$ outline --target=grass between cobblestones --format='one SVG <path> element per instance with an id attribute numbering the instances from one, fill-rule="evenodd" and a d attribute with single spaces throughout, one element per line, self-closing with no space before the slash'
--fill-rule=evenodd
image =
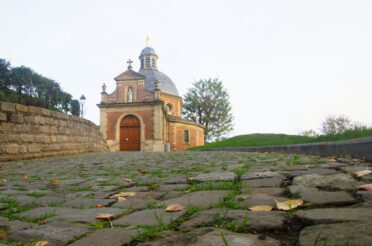
<path id="1" fill-rule="evenodd" d="M 1 172 L 0 179 L 7 179 L 9 183 L 0 183 L 1 187 L 14 185 L 10 190 L 11 194 L 0 197 L 0 203 L 8 204 L 0 212 L 0 216 L 13 220 L 42 224 L 49 218 L 54 217 L 55 213 L 46 214 L 37 218 L 22 217 L 19 213 L 35 208 L 46 206 L 36 202 L 25 204 L 15 198 L 20 195 L 23 199 L 26 194 L 30 200 L 47 196 L 64 198 L 63 201 L 49 203 L 47 207 L 61 207 L 65 201 L 82 198 L 87 199 L 92 199 L 92 204 L 85 208 L 94 208 L 97 204 L 93 203 L 93 198 L 101 197 L 106 194 L 129 191 L 134 191 L 140 193 L 168 195 L 168 188 L 161 190 L 161 188 L 174 183 L 165 183 L 170 179 L 179 178 L 183 188 L 175 189 L 176 195 L 185 196 L 190 192 L 215 190 L 228 191 L 226 195 L 215 204 L 210 204 L 213 209 L 221 211 L 213 217 L 212 226 L 234 232 L 243 233 L 251 233 L 250 229 L 243 226 L 247 223 L 248 215 L 238 220 L 232 220 L 228 218 L 227 213 L 232 210 L 247 210 L 247 206 L 236 197 L 240 195 L 250 195 L 254 190 L 246 185 L 244 190 L 241 178 L 246 172 L 281 171 L 285 177 L 281 187 L 287 192 L 280 196 L 287 199 L 300 198 L 298 194 L 290 194 L 287 186 L 291 184 L 292 178 L 284 171 L 309 169 L 332 161 L 326 158 L 304 155 L 269 153 L 233 153 L 227 152 L 219 153 L 183 152 L 181 153 L 150 153 L 152 154 L 142 153 L 143 157 L 137 158 L 125 153 L 117 153 L 127 158 L 106 158 L 104 154 L 97 154 L 87 155 L 89 159 L 59 158 L 49 159 L 51 164 L 40 160 L 38 164 L 44 167 L 33 170 L 27 170 L 27 164 L 34 165 L 36 161 L 19 162 L 9 167 L 6 176 Z M 133 238 L 138 242 L 156 239 L 159 232 L 170 230 L 182 233 L 190 229 L 180 230 L 179 226 L 190 219 L 193 214 L 202 211 L 200 206 L 189 204 L 184 215 L 177 219 L 164 224 L 160 217 L 156 217 L 158 225 L 154 226 L 114 226 L 117 228 L 136 229 L 140 231 L 139 235 Z M 300 231 L 305 225 L 301 224 L 297 227 L 291 225 L 281 231 L 260 231 L 259 233 L 276 238 L 284 237 L 288 241 L 293 240 L 291 245 L 295 245 Z M 212 181 L 201 183 L 192 180 L 199 174 L 214 173 L 222 172 L 234 172 L 238 177 L 234 180 L 227 182 Z M 306 204 L 300 208 L 286 212 L 286 218 L 292 223 L 299 223 L 294 218 L 293 213 L 300 209 L 305 210 L 334 207 L 339 206 Z M 164 209 L 167 205 L 157 203 L 165 200 L 160 195 L 156 202 L 150 199 L 144 209 Z M 96 222 L 84 223 L 97 229 L 110 228 L 110 223 L 104 219 Z M 136 180 L 135 187 L 126 187 L 123 183 L 124 178 Z M 117 218 L 136 212 L 130 208 L 126 210 Z M 79 181 L 83 176 L 86 181 L 75 185 L 65 181 Z M 20 168 L 30 176 L 25 180 L 19 173 Z M 29 181 L 41 183 L 34 187 L 28 188 Z M 293 229 L 293 238 L 289 238 L 288 228 Z M 1 243 L 12 245 L 20 245 L 9 242 L 0 240 Z M 67 195 L 73 195 L 78 194 L 75 198 L 68 199 Z M 56 176 L 60 181 L 52 183 Z M 22 244 L 32 246 L 34 242 Z M 363 179 L 353 176 L 356 180 L 360 181 Z M 115 190 L 110 190 L 108 186 L 113 186 Z M 319 240 L 318 245 L 324 242 Z M 143 191 L 142 187 L 148 188 Z M 223 233 L 220 238 L 224 238 Z M 12 182 L 16 184 L 8 184 Z"/>

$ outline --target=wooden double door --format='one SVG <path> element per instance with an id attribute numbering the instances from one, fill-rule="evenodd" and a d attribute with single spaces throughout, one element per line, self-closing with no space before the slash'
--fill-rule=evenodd
<path id="1" fill-rule="evenodd" d="M 140 122 L 138 118 L 132 115 L 128 115 L 121 120 L 120 125 L 120 151 L 140 151 Z"/>

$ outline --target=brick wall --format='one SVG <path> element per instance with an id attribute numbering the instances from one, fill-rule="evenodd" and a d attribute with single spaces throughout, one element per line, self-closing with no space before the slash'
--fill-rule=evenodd
<path id="1" fill-rule="evenodd" d="M 169 125 L 169 138 L 170 146 L 172 151 L 182 151 L 192 147 L 203 145 L 204 145 L 204 128 L 194 124 L 189 124 L 181 122 L 171 122 Z M 189 142 L 187 143 L 184 142 L 184 133 L 185 129 L 189 131 Z"/>
<path id="2" fill-rule="evenodd" d="M 182 98 L 177 97 L 167 94 L 162 93 L 160 98 L 163 102 L 164 100 L 164 105 L 168 104 L 169 102 L 172 106 L 173 104 L 173 115 L 177 116 L 181 116 L 181 110 L 180 105 L 181 107 L 181 102 Z"/>
<path id="3" fill-rule="evenodd" d="M 99 127 L 87 120 L 74 116 L 41 108 L 4 102 L 0 102 L 0 161 L 5 161 L 56 156 L 88 152 L 107 151 L 108 149 L 107 145 L 99 131 Z"/>
<path id="4" fill-rule="evenodd" d="M 153 127 L 154 123 L 154 115 L 153 110 L 144 110 L 140 111 L 128 111 L 128 115 L 129 114 L 139 115 L 142 119 L 144 124 L 145 130 L 145 139 L 153 139 L 154 137 L 154 131 Z M 120 111 L 121 112 L 107 112 L 106 115 L 106 139 L 109 140 L 115 140 L 116 128 L 117 122 L 119 119 L 119 117 L 124 113 Z"/>

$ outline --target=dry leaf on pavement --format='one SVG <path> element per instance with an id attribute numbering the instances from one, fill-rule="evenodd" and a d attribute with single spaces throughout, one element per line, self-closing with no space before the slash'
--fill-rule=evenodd
<path id="1" fill-rule="evenodd" d="M 112 229 L 113 227 L 113 225 L 110 219 L 114 217 L 114 214 L 98 214 L 100 215 L 96 216 L 96 219 L 107 219 L 109 222 Z"/>
<path id="2" fill-rule="evenodd" d="M 127 200 L 126 198 L 122 197 L 117 197 L 117 202 L 119 202 Z"/>
<path id="3" fill-rule="evenodd" d="M 364 171 L 360 171 L 354 172 L 354 175 L 357 177 L 361 177 L 367 175 L 372 174 L 372 171 L 370 170 L 362 170 Z"/>
<path id="4" fill-rule="evenodd" d="M 106 205 L 98 204 L 97 203 L 96 208 L 104 208 L 105 206 Z"/>
<path id="5" fill-rule="evenodd" d="M 55 183 L 61 182 L 60 181 L 60 179 L 52 179 L 54 180 L 50 180 L 50 182 Z"/>
<path id="6" fill-rule="evenodd" d="M 96 219 L 109 219 L 114 217 L 114 214 L 98 214 L 100 215 L 96 216 Z"/>
<path id="7" fill-rule="evenodd" d="M 35 222 L 39 225 L 47 224 L 49 222 L 45 219 L 41 220 L 37 222 Z"/>
<path id="8" fill-rule="evenodd" d="M 7 234 L 4 230 L 0 229 L 0 239 L 5 239 L 7 236 Z"/>
<path id="9" fill-rule="evenodd" d="M 43 246 L 48 245 L 48 241 L 47 240 L 44 240 L 40 241 L 36 241 L 34 245 L 35 246 Z"/>
<path id="10" fill-rule="evenodd" d="M 275 200 L 277 209 L 282 210 L 290 210 L 300 206 L 303 204 L 303 200 L 301 199 L 296 199 L 294 200 L 287 200 L 283 202 L 278 202 L 280 201 Z"/>
<path id="11" fill-rule="evenodd" d="M 171 204 L 167 206 L 164 210 L 166 212 L 172 212 L 181 211 L 187 208 L 179 204 Z"/>
<path id="12" fill-rule="evenodd" d="M 109 198 L 112 198 L 125 197 L 135 196 L 136 192 L 122 192 L 109 196 Z"/>
<path id="13" fill-rule="evenodd" d="M 24 181 L 25 180 L 27 180 L 28 179 L 27 175 L 23 174 Z"/>
<path id="14" fill-rule="evenodd" d="M 237 198 L 239 201 L 242 201 L 248 198 L 250 198 L 250 196 L 248 195 L 242 195 Z"/>
<path id="15" fill-rule="evenodd" d="M 1 180 L 0 178 L 0 183 L 6 183 L 8 181 L 6 179 L 2 178 Z"/>
<path id="16" fill-rule="evenodd" d="M 153 190 L 155 190 L 160 186 L 156 184 L 153 185 L 152 184 L 150 189 Z"/>
<path id="17" fill-rule="evenodd" d="M 363 184 L 365 185 L 358 186 L 357 189 L 360 190 L 365 190 L 369 191 L 372 190 L 372 184 Z"/>
<path id="18" fill-rule="evenodd" d="M 258 206 L 249 207 L 248 209 L 252 211 L 271 211 L 272 209 L 272 207 L 267 205 L 256 205 Z"/>
<path id="19" fill-rule="evenodd" d="M 149 172 L 145 170 L 138 169 L 137 172 L 141 174 L 149 174 Z"/>

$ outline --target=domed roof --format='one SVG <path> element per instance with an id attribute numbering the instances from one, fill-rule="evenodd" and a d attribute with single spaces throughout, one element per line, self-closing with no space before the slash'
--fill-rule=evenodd
<path id="1" fill-rule="evenodd" d="M 160 82 L 159 87 L 161 91 L 161 92 L 177 96 L 179 96 L 178 91 L 175 85 L 171 79 L 165 74 L 157 70 L 151 69 L 140 69 L 139 73 L 145 76 L 145 88 L 150 91 L 154 91 L 155 89 L 155 83 L 156 81 Z"/>
<path id="2" fill-rule="evenodd" d="M 145 47 L 141 52 L 140 57 L 147 55 L 153 55 L 157 56 L 157 55 L 154 49 L 150 47 Z"/>

